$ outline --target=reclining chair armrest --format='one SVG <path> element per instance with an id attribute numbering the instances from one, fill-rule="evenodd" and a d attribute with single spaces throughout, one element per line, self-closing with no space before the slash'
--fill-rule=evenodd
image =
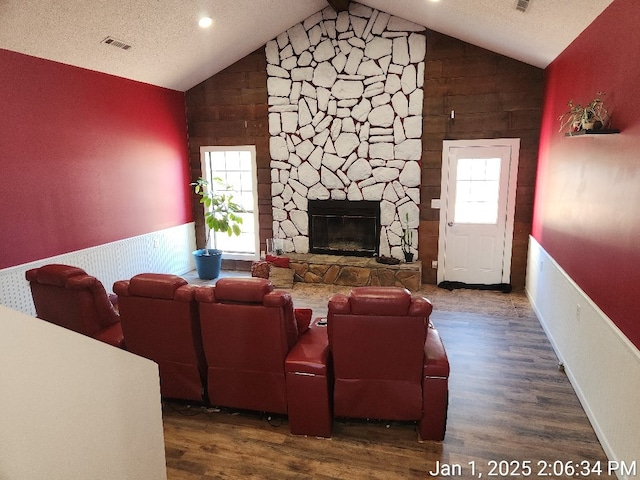
<path id="1" fill-rule="evenodd" d="M 215 286 L 209 285 L 202 285 L 200 286 L 196 286 L 194 293 L 195 300 L 200 303 L 216 303 L 215 290 Z"/>
<path id="2" fill-rule="evenodd" d="M 292 304 L 292 299 L 290 293 L 286 292 L 282 290 L 274 290 L 263 295 L 262 300 L 262 305 L 269 307 L 282 307 Z"/>
<path id="3" fill-rule="evenodd" d="M 32 282 L 36 282 L 37 280 L 37 274 L 38 268 L 34 268 L 27 270 L 25 273 L 25 277 L 27 281 Z"/>
<path id="4" fill-rule="evenodd" d="M 432 304 L 426 297 L 415 295 L 413 295 L 411 301 L 408 314 L 410 316 L 423 316 L 428 318 L 432 312 L 433 308 Z"/>
<path id="5" fill-rule="evenodd" d="M 108 296 L 109 301 L 117 313 L 119 311 L 118 296 L 114 293 L 109 293 Z"/>
<path id="6" fill-rule="evenodd" d="M 332 339 L 333 329 L 333 322 L 331 321 L 334 315 L 347 314 L 351 314 L 351 307 L 348 295 L 340 294 L 333 294 L 330 298 L 328 302 L 327 323 L 327 328 L 328 336 Z"/>
<path id="7" fill-rule="evenodd" d="M 332 428 L 331 359 L 326 327 L 311 326 L 308 331 L 300 336 L 298 341 L 289 353 L 285 362 L 287 397 L 287 406 L 291 434 L 321 437 L 330 437 Z"/>
<path id="8" fill-rule="evenodd" d="M 444 346 L 437 330 L 430 324 L 428 330 L 425 346 L 425 353 L 423 383 L 423 417 L 420 421 L 418 431 L 420 441 L 441 441 L 445 438 L 447 420 L 448 400 L 448 390 L 449 364 Z"/>
<path id="9" fill-rule="evenodd" d="M 424 377 L 439 377 L 448 378 L 450 370 L 448 359 L 442 340 L 437 330 L 430 325 L 428 331 L 424 349 L 425 353 L 424 366 Z"/>
<path id="10" fill-rule="evenodd" d="M 313 314 L 312 309 L 302 308 L 294 308 L 294 315 L 296 322 L 298 330 L 298 336 L 300 336 L 309 330 Z"/>
<path id="11" fill-rule="evenodd" d="M 285 372 L 296 373 L 294 372 L 326 376 L 328 373 L 330 352 L 326 328 L 322 327 L 311 327 L 308 331 L 301 335 L 296 343 L 287 356 L 285 363 Z"/>
<path id="12" fill-rule="evenodd" d="M 117 297 L 124 296 L 129 296 L 129 280 L 119 280 L 114 283 L 112 288 L 114 293 Z"/>
<path id="13" fill-rule="evenodd" d="M 347 314 L 351 313 L 351 307 L 349 301 L 349 297 L 343 294 L 334 294 L 329 298 L 328 306 L 329 314 L 337 313 L 342 314 Z"/>
<path id="14" fill-rule="evenodd" d="M 107 294 L 101 282 L 100 283 L 97 279 L 92 286 L 91 291 L 95 304 L 95 308 L 100 318 L 100 324 L 103 326 L 108 326 L 116 323 L 120 323 L 119 311 L 117 297 L 115 294 Z"/>
<path id="15" fill-rule="evenodd" d="M 195 291 L 197 286 L 193 284 L 186 284 L 188 285 L 183 285 L 177 288 L 174 294 L 174 300 L 178 301 L 187 302 L 193 302 L 195 297 Z"/>
<path id="16" fill-rule="evenodd" d="M 113 346 L 124 349 L 125 347 L 124 342 L 124 338 L 120 322 L 111 325 L 100 332 L 94 337 L 96 339 Z"/>

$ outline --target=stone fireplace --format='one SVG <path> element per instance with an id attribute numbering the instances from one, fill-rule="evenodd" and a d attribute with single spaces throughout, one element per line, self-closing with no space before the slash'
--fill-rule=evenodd
<path id="1" fill-rule="evenodd" d="M 324 200 L 309 200 L 308 207 L 309 225 L 310 253 L 359 256 L 368 257 L 376 256 L 378 252 L 380 224 L 380 213 L 379 202 L 371 201 Z"/>
<path id="2" fill-rule="evenodd" d="M 377 254 L 402 258 L 401 239 L 403 227 L 414 230 L 412 250 L 417 254 L 421 175 L 423 88 L 426 40 L 424 27 L 352 1 L 348 11 L 338 13 L 328 7 L 287 30 L 266 45 L 271 165 L 271 187 L 274 237 L 283 239 L 286 252 L 309 253 L 311 246 L 310 202 L 317 200 L 352 202 L 368 201 L 378 203 L 379 217 L 375 246 L 366 245 L 367 255 Z"/>

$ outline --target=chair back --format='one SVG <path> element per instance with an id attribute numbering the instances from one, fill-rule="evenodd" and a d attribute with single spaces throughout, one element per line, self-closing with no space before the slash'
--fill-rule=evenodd
<path id="1" fill-rule="evenodd" d="M 114 291 L 117 295 L 126 347 L 129 351 L 154 361 L 159 365 L 161 394 L 167 398 L 203 401 L 206 369 L 200 333 L 200 328 L 194 296 L 195 287 L 179 276 L 165 274 L 143 273 L 126 280 L 117 281 L 114 285 Z"/>
<path id="2" fill-rule="evenodd" d="M 110 301 L 102 283 L 96 278 L 87 274 L 82 268 L 60 264 L 50 264 L 29 270 L 24 274 L 29 282 L 37 317 L 70 330 L 98 339 L 107 330 L 109 338 L 99 339 L 120 347 L 122 343 L 122 334 L 119 326 L 120 320 L 118 313 Z"/>
<path id="3" fill-rule="evenodd" d="M 214 286 L 202 286 L 197 289 L 195 295 L 198 302 L 204 350 L 208 367 L 207 380 L 209 399 L 213 405 L 286 414 L 287 410 L 284 364 L 287 355 L 297 340 L 298 334 L 291 296 L 287 292 L 275 290 L 273 284 L 267 279 L 253 277 L 249 278 L 220 278 Z"/>
<path id="4" fill-rule="evenodd" d="M 334 413 L 336 417 L 372 418 L 394 420 L 416 420 L 422 417 L 422 382 L 424 359 L 424 348 L 432 305 L 424 297 L 412 296 L 408 290 L 398 287 L 356 287 L 347 295 L 338 294 L 331 297 L 328 306 L 328 327 L 329 343 L 333 359 L 335 380 L 334 391 Z"/>

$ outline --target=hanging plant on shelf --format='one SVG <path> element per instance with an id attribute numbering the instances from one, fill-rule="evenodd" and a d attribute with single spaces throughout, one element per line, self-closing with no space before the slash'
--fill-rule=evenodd
<path id="1" fill-rule="evenodd" d="M 598 92 L 595 98 L 585 105 L 573 103 L 573 99 L 568 102 L 569 110 L 563 113 L 558 119 L 560 122 L 560 133 L 568 126 L 571 133 L 586 130 L 599 130 L 607 126 L 609 119 L 609 115 L 604 105 L 602 98 L 606 92 Z"/>

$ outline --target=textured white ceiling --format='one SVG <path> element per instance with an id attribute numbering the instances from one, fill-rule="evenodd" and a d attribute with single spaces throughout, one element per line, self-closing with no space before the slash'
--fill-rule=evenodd
<path id="1" fill-rule="evenodd" d="M 364 4 L 413 21 L 426 26 L 431 29 L 481 47 L 539 67 L 544 68 L 560 54 L 613 0 L 530 0 L 529 6 L 525 13 L 516 10 L 517 0 L 442 0 L 437 3 L 427 0 L 359 0 Z"/>
<path id="2" fill-rule="evenodd" d="M 0 0 L 0 48 L 10 50 L 181 91 L 185 91 L 247 55 L 290 27 L 327 6 L 326 0 L 26 0 Z M 410 20 L 437 31 L 539 67 L 545 67 L 614 0 L 531 0 L 529 10 L 525 14 L 515 10 L 516 0 L 441 0 L 438 4 L 427 0 L 360 0 L 364 4 Z M 127 51 L 100 43 L 108 35 L 133 46 Z M 206 30 L 200 29 L 196 23 L 202 15 L 212 16 L 214 25 Z"/>

